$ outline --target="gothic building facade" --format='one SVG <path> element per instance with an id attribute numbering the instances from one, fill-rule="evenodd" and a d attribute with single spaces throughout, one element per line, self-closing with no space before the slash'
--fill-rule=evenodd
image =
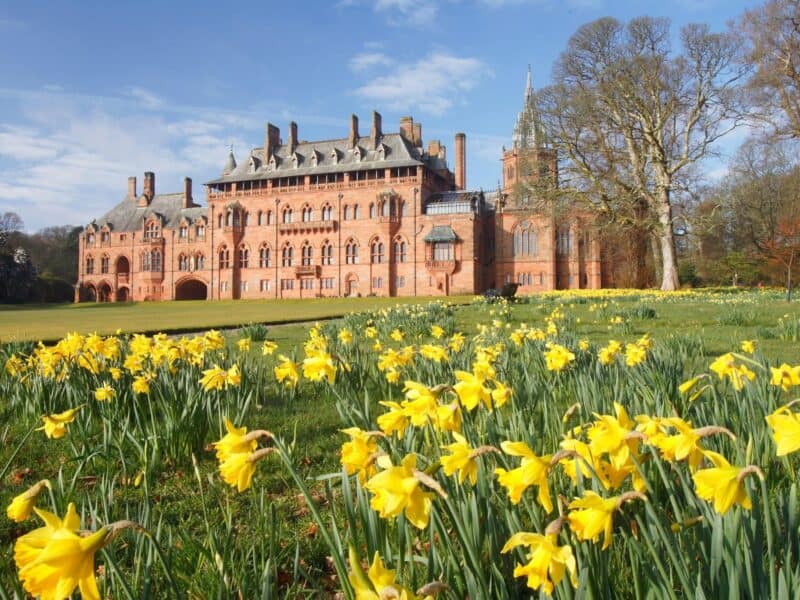
<path id="1" fill-rule="evenodd" d="M 521 294 L 563 288 L 601 288 L 600 248 L 586 216 L 568 212 L 556 217 L 529 200 L 535 182 L 558 183 L 556 153 L 548 147 L 537 116 L 529 73 L 524 105 L 516 124 L 511 148 L 503 153 L 503 188 L 490 193 L 466 188 L 466 136 L 455 134 L 454 168 L 449 168 L 445 146 L 436 140 L 423 144 L 421 124 L 408 117 L 401 118 L 398 132 L 384 132 L 380 113 L 373 112 L 368 134 L 362 135 L 357 117 L 352 114 L 347 138 L 301 142 L 296 123 L 291 123 L 285 141 L 276 126 L 267 123 L 264 143 L 238 162 L 231 150 L 220 176 L 206 184 L 206 207 L 194 202 L 191 178 L 185 178 L 183 192 L 157 195 L 154 173 L 146 172 L 140 194 L 135 177 L 129 178 L 126 198 L 102 217 L 89 224 L 81 235 L 76 301 L 292 298 L 365 295 L 397 296 L 475 294 L 507 282 L 519 282 Z"/>

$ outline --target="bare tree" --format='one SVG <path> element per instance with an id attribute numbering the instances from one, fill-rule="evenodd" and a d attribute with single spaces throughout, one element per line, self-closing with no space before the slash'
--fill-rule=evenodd
<path id="1" fill-rule="evenodd" d="M 632 20 L 626 25 L 612 18 L 603 18 L 581 27 L 568 42 L 554 69 L 554 85 L 542 91 L 540 107 L 549 137 L 566 161 L 562 170 L 567 181 L 566 192 L 611 216 L 642 220 L 656 239 L 661 265 L 661 290 L 674 290 L 679 286 L 674 231 L 676 197 L 688 187 L 694 167 L 713 152 L 713 143 L 743 122 L 744 113 L 740 83 L 748 67 L 736 61 L 740 44 L 732 33 L 712 33 L 706 25 L 688 25 L 682 29 L 680 54 L 672 50 L 669 20 L 643 17 Z"/>
<path id="2" fill-rule="evenodd" d="M 755 68 L 749 82 L 749 88 L 759 109 L 758 115 L 773 125 L 776 133 L 782 136 L 800 137 L 800 2 L 796 0 L 770 0 L 763 6 L 745 13 L 738 26 L 748 43 L 745 60 Z"/>

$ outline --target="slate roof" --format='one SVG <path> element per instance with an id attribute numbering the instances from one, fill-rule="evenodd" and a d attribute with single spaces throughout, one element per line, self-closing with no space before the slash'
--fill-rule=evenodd
<path id="1" fill-rule="evenodd" d="M 474 213 L 483 214 L 492 210 L 496 192 L 487 193 L 480 190 L 459 190 L 433 193 L 425 200 L 424 214 Z"/>
<path id="2" fill-rule="evenodd" d="M 205 217 L 207 213 L 207 207 L 197 206 L 183 209 L 184 195 L 182 192 L 170 194 L 156 194 L 148 206 L 142 207 L 137 207 L 137 198 L 126 198 L 100 218 L 93 222 L 98 228 L 108 224 L 112 231 L 136 231 L 142 228 L 144 219 L 154 214 L 160 217 L 163 229 L 177 229 L 181 221 L 184 217 L 190 222 L 199 217 Z"/>
<path id="3" fill-rule="evenodd" d="M 424 242 L 454 242 L 459 240 L 457 235 L 450 225 L 445 225 L 443 226 L 434 226 L 431 230 L 424 238 Z"/>
<path id="4" fill-rule="evenodd" d="M 274 151 L 275 163 L 274 167 L 264 161 L 263 148 L 255 148 L 229 172 L 230 157 L 224 168 L 222 176 L 207 183 L 211 184 L 266 179 L 313 174 L 323 174 L 359 170 L 425 165 L 434 170 L 447 169 L 447 162 L 436 156 L 431 156 L 408 142 L 398 133 L 386 133 L 381 135 L 376 146 L 370 136 L 360 136 L 356 145 L 359 151 L 357 155 L 350 147 L 348 138 L 307 142 L 303 141 L 297 144 L 294 153 L 290 153 L 288 144 L 283 144 Z M 336 158 L 332 157 L 335 150 Z"/>

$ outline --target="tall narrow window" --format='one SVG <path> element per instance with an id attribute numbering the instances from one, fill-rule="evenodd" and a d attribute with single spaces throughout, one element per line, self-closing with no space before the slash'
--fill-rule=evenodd
<path id="1" fill-rule="evenodd" d="M 345 248 L 346 252 L 346 264 L 358 264 L 358 247 L 357 243 L 353 239 L 347 243 Z"/>
<path id="2" fill-rule="evenodd" d="M 102 257 L 101 258 L 101 273 L 105 274 L 109 273 L 109 258 L 108 256 L 104 256 Z"/>
<path id="3" fill-rule="evenodd" d="M 197 270 L 201 270 L 205 268 L 205 258 L 203 254 L 202 253 L 198 253 L 195 257 L 195 267 Z"/>
<path id="4" fill-rule="evenodd" d="M 530 256 L 534 256 L 538 254 L 538 241 L 536 232 L 532 225 L 527 221 L 523 221 L 514 231 L 513 238 L 513 256 L 517 257 Z"/>
<path id="5" fill-rule="evenodd" d="M 406 247 L 406 243 L 401 239 L 396 239 L 394 243 L 394 260 L 399 263 L 403 263 L 407 261 Z"/>
<path id="6" fill-rule="evenodd" d="M 262 268 L 267 268 L 271 266 L 271 260 L 270 251 L 269 247 L 265 246 L 261 246 L 259 253 L 259 266 Z"/>
<path id="7" fill-rule="evenodd" d="M 343 220 L 350 220 L 350 206 L 348 205 L 344 205 L 343 210 L 343 217 L 342 215 Z"/>
<path id="8" fill-rule="evenodd" d="M 240 246 L 238 253 L 238 262 L 239 268 L 249 268 L 249 249 L 245 246 Z"/>
<path id="9" fill-rule="evenodd" d="M 93 274 L 94 272 L 94 258 L 90 256 L 86 258 L 86 269 L 85 269 L 87 274 Z"/>
<path id="10" fill-rule="evenodd" d="M 360 219 L 360 206 L 358 205 L 354 205 L 353 208 L 353 219 L 355 220 Z"/>
<path id="11" fill-rule="evenodd" d="M 226 269 L 230 268 L 230 256 L 229 251 L 227 247 L 223 245 L 219 251 L 219 269 Z"/>
<path id="12" fill-rule="evenodd" d="M 313 248 L 307 241 L 302 248 L 302 254 L 301 258 L 303 266 L 311 266 L 313 263 Z"/>
<path id="13" fill-rule="evenodd" d="M 288 245 L 283 248 L 282 253 L 282 267 L 291 267 L 293 264 L 293 248 Z"/>
<path id="14" fill-rule="evenodd" d="M 326 241 L 322 243 L 321 250 L 321 265 L 333 265 L 333 245 Z"/>
<path id="15" fill-rule="evenodd" d="M 433 260 L 438 261 L 449 261 L 453 260 L 453 244 L 450 242 L 433 242 Z"/>
<path id="16" fill-rule="evenodd" d="M 376 239 L 371 246 L 371 262 L 374 264 L 379 264 L 384 262 L 384 247 L 383 243 Z"/>
<path id="17" fill-rule="evenodd" d="M 151 251 L 151 270 L 157 272 L 162 270 L 162 256 L 160 250 L 156 249 Z"/>

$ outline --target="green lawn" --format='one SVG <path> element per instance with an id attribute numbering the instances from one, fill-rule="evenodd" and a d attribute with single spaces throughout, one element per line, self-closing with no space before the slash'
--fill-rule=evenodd
<path id="1" fill-rule="evenodd" d="M 231 327 L 249 323 L 281 323 L 297 321 L 309 321 L 344 315 L 354 311 L 366 311 L 401 304 L 429 302 L 432 298 L 367 297 L 363 298 L 336 298 L 293 300 L 266 300 L 154 302 L 148 303 L 0 306 L 0 341 L 56 341 L 69 332 L 110 334 L 120 329 L 124 332 L 167 332 L 198 331 L 211 328 Z M 449 298 L 449 302 L 468 302 L 471 296 Z"/>

